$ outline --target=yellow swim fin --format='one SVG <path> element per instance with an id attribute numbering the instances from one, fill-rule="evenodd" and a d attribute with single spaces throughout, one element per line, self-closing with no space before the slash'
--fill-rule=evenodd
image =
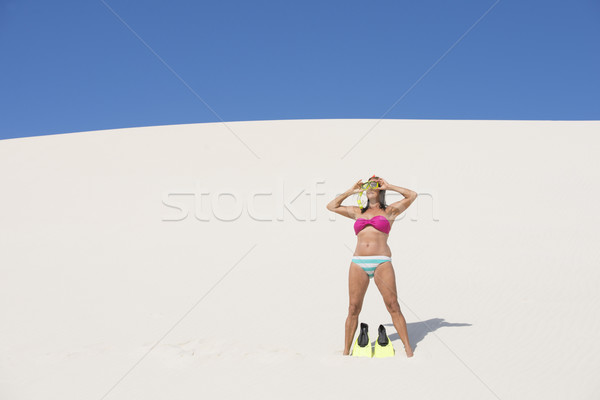
<path id="1" fill-rule="evenodd" d="M 376 342 L 374 348 L 374 353 L 373 357 L 378 358 L 388 357 L 392 357 L 395 355 L 395 351 L 383 325 L 380 325 L 378 331 L 378 338 Z"/>
<path id="2" fill-rule="evenodd" d="M 361 323 L 360 332 L 355 342 L 353 347 L 352 356 L 359 357 L 372 357 L 373 353 L 370 340 L 368 333 L 368 325 L 365 323 Z"/>

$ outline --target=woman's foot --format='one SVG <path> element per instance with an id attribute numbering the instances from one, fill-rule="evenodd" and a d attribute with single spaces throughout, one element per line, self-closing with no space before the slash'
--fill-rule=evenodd
<path id="1" fill-rule="evenodd" d="M 407 357 L 413 357 L 413 352 L 411 348 L 410 347 L 406 348 L 405 346 L 405 350 Z"/>

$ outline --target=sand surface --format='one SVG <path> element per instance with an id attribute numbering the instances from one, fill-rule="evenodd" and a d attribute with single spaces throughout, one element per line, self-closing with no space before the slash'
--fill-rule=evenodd
<path id="1" fill-rule="evenodd" d="M 599 399 L 600 253 L 597 240 L 600 236 L 600 121 L 341 120 L 285 120 L 181 125 L 84 132 L 0 141 L 0 399 L 61 399 L 361 399 L 377 397 L 412 399 Z M 374 337 L 378 324 L 385 324 L 397 354 L 389 359 L 363 359 L 341 356 L 348 297 L 348 270 L 356 242 L 351 220 L 328 211 L 325 204 L 359 180 L 375 175 L 419 193 L 417 201 L 395 221 L 389 239 L 402 312 L 406 319 L 415 357 L 408 359 L 373 280 L 368 289 L 359 321 L 368 323 Z M 403 196 L 388 192 L 388 204 Z M 343 204 L 356 205 L 355 196 Z"/>

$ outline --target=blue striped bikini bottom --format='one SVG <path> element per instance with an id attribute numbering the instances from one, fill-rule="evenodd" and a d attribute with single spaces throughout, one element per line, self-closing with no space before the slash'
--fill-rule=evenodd
<path id="1" fill-rule="evenodd" d="M 367 274 L 369 278 L 374 278 L 374 272 L 379 265 L 384 262 L 391 261 L 391 257 L 382 255 L 376 255 L 372 256 L 353 256 L 352 261 L 362 268 Z"/>

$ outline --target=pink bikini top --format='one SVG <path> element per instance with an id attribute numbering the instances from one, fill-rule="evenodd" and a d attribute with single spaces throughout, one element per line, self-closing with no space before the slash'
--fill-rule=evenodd
<path id="1" fill-rule="evenodd" d="M 369 219 L 359 218 L 355 221 L 354 228 L 356 235 L 367 225 L 371 225 L 380 231 L 387 234 L 390 232 L 391 228 L 390 224 L 387 218 L 383 216 L 379 215 Z"/>

